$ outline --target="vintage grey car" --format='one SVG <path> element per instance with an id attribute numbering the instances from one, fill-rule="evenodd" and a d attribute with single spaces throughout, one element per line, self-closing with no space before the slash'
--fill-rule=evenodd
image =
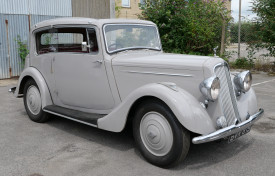
<path id="1" fill-rule="evenodd" d="M 158 31 L 155 24 L 150 21 L 115 19 L 61 18 L 41 22 L 32 27 L 30 34 L 30 53 L 26 59 L 25 68 L 19 79 L 18 86 L 10 89 L 16 97 L 23 97 L 26 112 L 31 120 L 39 123 L 46 122 L 49 118 L 49 113 L 112 132 L 120 132 L 127 126 L 133 129 L 133 134 L 137 147 L 148 162 L 161 167 L 167 167 L 177 163 L 186 157 L 191 143 L 198 144 L 222 139 L 226 139 L 230 142 L 249 131 L 254 122 L 260 118 L 264 111 L 263 109 L 258 109 L 255 93 L 251 87 L 252 77 L 249 71 L 231 74 L 227 63 L 219 57 L 199 56 L 163 53 Z"/>

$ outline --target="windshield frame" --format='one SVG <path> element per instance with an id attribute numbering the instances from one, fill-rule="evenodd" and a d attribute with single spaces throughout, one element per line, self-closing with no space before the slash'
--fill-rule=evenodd
<path id="1" fill-rule="evenodd" d="M 135 23 L 107 23 L 109 24 L 104 24 L 103 27 L 103 36 L 105 45 L 105 49 L 108 54 L 111 54 L 123 51 L 129 50 L 133 50 L 138 49 L 136 50 L 144 49 L 160 51 L 162 51 L 162 47 L 159 33 L 157 26 L 152 24 L 151 26 L 151 24 Z M 158 49 L 151 47 L 143 47 L 139 46 L 133 47 L 122 48 L 111 51 L 108 50 L 107 41 L 105 31 L 105 27 L 110 26 L 112 25 L 133 25 L 146 26 L 155 27 L 156 29 L 158 40 L 159 45 L 159 49 Z"/>

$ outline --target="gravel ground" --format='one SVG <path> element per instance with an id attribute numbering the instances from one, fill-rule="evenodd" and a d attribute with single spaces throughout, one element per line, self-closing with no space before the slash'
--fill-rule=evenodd
<path id="1" fill-rule="evenodd" d="M 259 49 L 261 50 L 255 50 L 255 55 L 254 53 L 253 58 L 255 58 L 259 59 L 262 63 L 273 62 L 275 61 L 275 57 L 267 56 L 269 57 L 264 57 L 262 56 L 269 53 L 268 50 L 264 49 Z M 226 51 L 230 53 L 231 53 L 231 58 L 228 60 L 233 61 L 235 61 L 238 57 L 238 43 L 232 43 L 231 45 L 227 46 Z M 248 57 L 248 51 L 246 50 L 248 46 L 247 44 L 241 43 L 240 48 L 240 57 Z"/>
<path id="2" fill-rule="evenodd" d="M 188 155 L 185 161 L 176 167 L 171 169 L 162 169 L 154 166 L 146 162 L 135 148 L 133 139 L 128 130 L 121 133 L 113 133 L 100 130 L 62 118 L 55 117 L 47 123 L 43 124 L 38 124 L 29 120 L 24 108 L 22 99 L 15 98 L 6 91 L 16 83 L 10 80 L 0 80 L 0 175 L 7 176 L 84 176 L 92 175 L 94 176 L 117 175 L 121 176 L 136 175 L 140 176 L 157 175 L 165 176 L 168 175 L 190 175 L 194 176 L 199 175 L 251 175 L 260 175 L 275 176 L 275 81 L 275 77 L 270 77 L 264 74 L 254 74 L 254 88 L 258 97 L 258 104 L 265 109 L 265 115 L 253 127 L 251 132 L 230 144 L 223 142 L 214 142 L 197 145 L 192 145 Z"/>

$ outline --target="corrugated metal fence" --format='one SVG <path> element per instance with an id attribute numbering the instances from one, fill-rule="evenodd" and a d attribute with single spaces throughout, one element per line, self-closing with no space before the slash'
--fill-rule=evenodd
<path id="1" fill-rule="evenodd" d="M 0 79 L 9 78 L 15 76 L 19 76 L 23 68 L 21 60 L 18 53 L 18 46 L 15 40 L 19 35 L 22 40 L 28 44 L 29 27 L 41 21 L 61 17 L 72 16 L 71 0 L 7 0 L 0 0 Z"/>

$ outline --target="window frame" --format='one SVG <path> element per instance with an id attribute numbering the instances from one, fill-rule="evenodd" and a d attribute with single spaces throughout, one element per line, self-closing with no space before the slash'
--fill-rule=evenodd
<path id="1" fill-rule="evenodd" d="M 131 0 L 128 0 L 129 4 L 128 2 L 128 5 L 124 5 L 123 2 L 123 0 L 121 2 L 121 7 L 128 8 L 132 7 L 131 6 Z"/>
<path id="2" fill-rule="evenodd" d="M 32 32 L 34 37 L 34 53 L 36 56 L 41 55 L 47 54 L 51 54 L 56 53 L 54 54 L 61 53 L 80 54 L 84 54 L 97 55 L 100 53 L 100 49 L 101 49 L 99 41 L 100 41 L 99 34 L 100 36 L 100 33 L 97 27 L 98 26 L 92 25 L 77 25 L 79 26 L 73 25 L 59 25 L 59 24 L 57 25 L 47 26 L 37 29 Z M 89 52 L 50 52 L 39 54 L 37 50 L 37 39 L 36 34 L 39 32 L 46 31 L 50 31 L 51 29 L 55 29 L 57 30 L 61 28 L 84 28 L 85 30 L 87 40 L 87 44 L 89 44 L 89 38 L 88 29 L 93 29 L 95 30 L 97 43 L 98 48 L 97 52 L 91 52 L 89 47 Z"/>
<path id="3" fill-rule="evenodd" d="M 121 51 L 129 49 L 150 49 L 158 51 L 162 51 L 162 45 L 159 33 L 158 27 L 155 25 L 151 24 L 135 23 L 123 23 L 125 24 L 117 23 L 107 23 L 102 26 L 103 39 L 104 44 L 102 46 L 106 47 L 105 48 L 106 53 L 110 54 L 114 54 Z M 131 48 L 126 48 L 119 50 L 109 51 L 108 49 L 106 36 L 105 31 L 105 27 L 111 25 L 135 25 L 148 26 L 152 26 L 156 28 L 157 33 L 159 41 L 159 45 L 160 47 L 159 49 L 149 48 L 135 48 L 137 47 Z"/>

